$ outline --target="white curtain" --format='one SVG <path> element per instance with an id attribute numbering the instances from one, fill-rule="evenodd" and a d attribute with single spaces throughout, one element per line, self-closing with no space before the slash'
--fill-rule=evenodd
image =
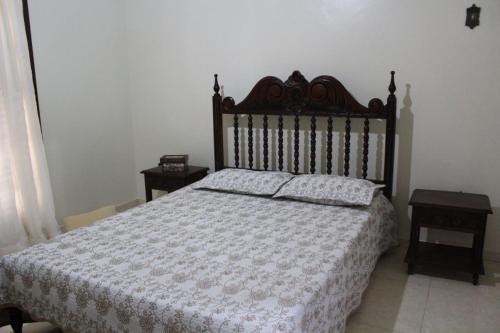
<path id="1" fill-rule="evenodd" d="M 35 243 L 43 241 L 59 233 L 59 228 L 55 218 L 53 201 L 47 165 L 38 118 L 26 35 L 21 0 L 0 0 L 0 256 L 16 251 Z"/>

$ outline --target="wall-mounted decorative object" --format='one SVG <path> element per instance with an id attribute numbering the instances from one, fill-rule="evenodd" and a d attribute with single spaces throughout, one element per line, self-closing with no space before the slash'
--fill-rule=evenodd
<path id="1" fill-rule="evenodd" d="M 467 8 L 466 20 L 465 25 L 472 29 L 479 25 L 479 20 L 480 12 L 481 8 L 476 6 L 474 3 L 471 7 Z"/>

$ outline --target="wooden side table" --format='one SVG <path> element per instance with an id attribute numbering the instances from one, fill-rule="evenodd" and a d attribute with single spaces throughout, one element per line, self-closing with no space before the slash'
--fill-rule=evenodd
<path id="1" fill-rule="evenodd" d="M 148 202 L 152 200 L 152 191 L 153 189 L 171 192 L 193 183 L 205 177 L 209 169 L 205 167 L 189 166 L 185 172 L 169 172 L 163 171 L 162 167 L 157 167 L 141 171 L 144 176 L 145 181 L 146 201 Z"/>
<path id="2" fill-rule="evenodd" d="M 485 195 L 456 192 L 425 190 L 418 189 L 413 192 L 409 205 L 413 206 L 410 242 L 405 261 L 408 265 L 408 273 L 413 274 L 416 265 L 433 265 L 473 273 L 472 283 L 478 285 L 479 274 L 484 274 L 483 252 L 487 215 L 492 213 L 489 198 Z M 420 227 L 457 231 L 473 234 L 473 244 L 471 248 L 429 243 L 419 241 Z"/>

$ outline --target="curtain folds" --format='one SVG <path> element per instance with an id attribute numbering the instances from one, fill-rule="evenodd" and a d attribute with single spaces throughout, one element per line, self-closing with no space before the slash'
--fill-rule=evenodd
<path id="1" fill-rule="evenodd" d="M 43 241 L 59 233 L 59 228 L 55 218 L 52 194 L 44 148 L 39 124 L 26 35 L 23 18 L 22 1 L 0 0 L 0 255 L 13 252 L 35 243 Z"/>

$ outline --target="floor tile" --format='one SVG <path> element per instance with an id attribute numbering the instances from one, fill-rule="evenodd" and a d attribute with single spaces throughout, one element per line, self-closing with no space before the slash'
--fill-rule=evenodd
<path id="1" fill-rule="evenodd" d="M 431 277 L 427 275 L 423 274 L 418 274 L 408 275 L 407 270 L 407 266 L 404 260 L 404 253 L 403 255 L 399 249 L 399 252 L 393 253 L 386 253 L 380 258 L 374 271 L 372 274 L 373 277 L 381 278 L 385 278 L 396 279 L 401 280 L 405 282 L 415 283 L 419 283 L 425 286 L 429 284 Z"/>
<path id="2" fill-rule="evenodd" d="M 363 296 L 363 300 L 361 306 L 349 317 L 349 324 L 363 324 L 373 326 L 379 328 L 405 333 L 419 333 L 420 331 L 429 289 L 429 283 L 426 284 L 421 281 L 409 281 L 402 278 L 393 279 L 377 276 L 373 276 L 368 287 Z"/>
<path id="3" fill-rule="evenodd" d="M 441 281 L 438 283 L 433 279 L 430 289 L 422 327 L 422 333 L 487 333 L 496 333 L 500 332 L 500 299 L 494 295 L 487 295 L 481 292 L 479 288 L 465 283 L 457 282 L 449 282 Z"/>
<path id="4" fill-rule="evenodd" d="M 449 290 L 461 293 L 466 297 L 472 297 L 481 296 L 486 298 L 495 297 L 500 299 L 500 263 L 495 263 L 485 262 L 485 268 L 486 274 L 480 276 L 479 285 L 476 286 L 471 283 L 472 279 L 472 275 L 468 273 L 462 273 L 451 271 L 434 269 L 434 272 L 432 272 L 431 285 L 434 288 L 448 289 Z"/>

